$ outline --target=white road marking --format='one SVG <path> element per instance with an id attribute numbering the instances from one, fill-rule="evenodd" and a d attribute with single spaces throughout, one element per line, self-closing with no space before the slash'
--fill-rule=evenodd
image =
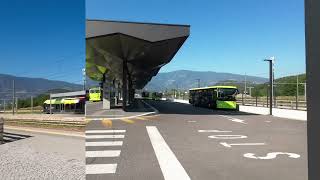
<path id="1" fill-rule="evenodd" d="M 125 135 L 86 135 L 86 137 L 85 135 L 86 139 L 96 139 L 111 138 L 124 138 Z"/>
<path id="2" fill-rule="evenodd" d="M 105 174 L 114 173 L 116 172 L 117 164 L 89 164 L 91 165 L 86 165 L 86 174 Z"/>
<path id="3" fill-rule="evenodd" d="M 122 146 L 123 142 L 121 141 L 105 141 L 103 142 L 86 142 L 85 145 L 88 146 Z"/>
<path id="4" fill-rule="evenodd" d="M 220 142 L 220 144 L 226 147 L 231 148 L 233 146 L 246 146 L 261 145 L 265 145 L 265 143 L 229 143 L 229 144 L 225 142 Z"/>
<path id="5" fill-rule="evenodd" d="M 204 132 L 217 133 L 224 133 L 231 132 L 233 131 L 229 131 L 215 130 L 199 130 L 197 131 L 201 133 Z"/>
<path id="6" fill-rule="evenodd" d="M 271 123 L 271 121 L 270 121 L 266 121 L 264 122 Z"/>
<path id="7" fill-rule="evenodd" d="M 190 120 L 187 122 L 194 123 L 198 121 Z"/>
<path id="8" fill-rule="evenodd" d="M 254 159 L 260 159 L 264 160 L 273 159 L 277 157 L 277 155 L 288 155 L 289 158 L 295 158 L 293 159 L 300 158 L 300 155 L 299 154 L 284 152 L 270 152 L 272 153 L 268 153 L 265 157 L 256 157 L 254 153 L 247 153 L 243 155 L 244 157 Z"/>
<path id="9" fill-rule="evenodd" d="M 102 151 L 86 151 L 86 157 L 116 157 L 120 156 L 121 151 L 119 150 L 104 150 Z"/>
<path id="10" fill-rule="evenodd" d="M 210 135 L 212 136 L 208 136 L 208 138 L 219 139 L 240 139 L 247 138 L 247 136 L 243 135 Z"/>
<path id="11" fill-rule="evenodd" d="M 232 121 L 235 122 L 244 124 L 248 124 L 244 121 L 246 120 L 239 119 L 237 118 L 233 118 L 228 116 L 223 115 L 219 115 L 219 116 L 227 118 L 227 119 Z"/>
<path id="12" fill-rule="evenodd" d="M 87 134 L 92 133 L 124 133 L 127 131 L 125 130 L 88 130 L 84 132 Z"/>
<path id="13" fill-rule="evenodd" d="M 163 138 L 158 130 L 155 126 L 146 126 L 147 131 L 152 145 L 159 163 L 161 169 L 165 180 L 190 180 L 190 178 L 183 167 L 180 163 Z"/>

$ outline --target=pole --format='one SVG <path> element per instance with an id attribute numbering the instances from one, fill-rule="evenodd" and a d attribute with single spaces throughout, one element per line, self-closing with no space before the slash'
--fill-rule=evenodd
<path id="1" fill-rule="evenodd" d="M 274 82 L 273 78 L 274 70 L 273 66 L 274 62 L 274 58 L 273 57 L 269 59 L 265 59 L 264 61 L 268 61 L 269 63 L 269 103 L 270 111 L 270 115 L 272 115 L 272 110 L 273 106 L 272 101 L 273 103 L 273 82 L 274 84 L 273 80 Z"/>
<path id="2" fill-rule="evenodd" d="M 15 106 L 15 80 L 13 80 L 12 85 L 12 113 L 14 116 L 15 112 L 15 108 L 14 110 Z"/>
<path id="3" fill-rule="evenodd" d="M 245 97 L 245 101 L 246 103 L 246 99 L 247 89 L 247 81 L 246 72 L 245 74 L 245 84 L 244 91 Z"/>
<path id="4" fill-rule="evenodd" d="M 304 89 L 305 93 L 304 91 L 305 98 L 304 96 L 306 102 L 307 100 L 307 89 L 306 91 L 307 87 L 305 82 L 304 85 Z"/>
<path id="5" fill-rule="evenodd" d="M 16 114 L 18 111 L 18 97 L 16 97 Z"/>
<path id="6" fill-rule="evenodd" d="M 31 96 L 31 114 L 33 111 L 33 96 Z"/>
<path id="7" fill-rule="evenodd" d="M 270 115 L 272 115 L 272 111 L 273 105 L 272 103 L 273 99 L 273 60 L 271 60 L 269 61 L 270 71 L 269 69 L 270 73 L 270 100 L 269 98 L 270 104 L 269 102 L 270 106 Z"/>
<path id="8" fill-rule="evenodd" d="M 83 75 L 83 89 L 85 92 L 86 88 L 86 73 L 85 68 L 82 69 Z"/>
<path id="9" fill-rule="evenodd" d="M 4 107 L 3 108 L 5 114 L 6 108 L 6 103 L 5 99 L 3 101 Z"/>
<path id="10" fill-rule="evenodd" d="M 200 78 L 196 79 L 198 83 L 198 88 L 200 88 L 200 79 L 198 79 Z"/>
<path id="11" fill-rule="evenodd" d="M 299 89 L 299 78 L 297 74 L 296 80 L 297 78 L 296 87 L 296 109 L 298 109 L 298 101 L 299 91 L 298 87 Z"/>
<path id="12" fill-rule="evenodd" d="M 52 103 L 51 92 L 50 95 L 50 101 L 49 112 L 51 116 L 52 113 Z"/>

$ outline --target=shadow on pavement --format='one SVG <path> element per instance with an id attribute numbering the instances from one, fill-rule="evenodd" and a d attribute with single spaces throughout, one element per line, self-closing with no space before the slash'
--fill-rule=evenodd
<path id="1" fill-rule="evenodd" d="M 32 136 L 21 134 L 12 133 L 4 132 L 3 135 L 3 144 L 12 142 L 28 138 L 32 137 Z"/>
<path id="2" fill-rule="evenodd" d="M 185 104 L 176 102 L 164 101 L 159 101 L 147 100 L 146 102 L 155 108 L 162 114 L 176 114 L 195 115 L 258 115 L 256 114 L 248 113 L 231 110 L 217 110 L 201 107 L 196 107 L 189 104 Z"/>

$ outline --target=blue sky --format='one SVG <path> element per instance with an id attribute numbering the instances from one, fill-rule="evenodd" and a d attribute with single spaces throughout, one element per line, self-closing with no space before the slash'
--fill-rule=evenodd
<path id="1" fill-rule="evenodd" d="M 303 0 L 230 0 L 226 1 L 218 0 L 178 0 L 174 1 L 166 0 L 87 0 L 85 5 L 84 0 L 30 0 L 26 1 L 16 0 L 1 0 L 0 5 L 1 26 L 0 31 L 0 73 L 12 74 L 18 76 L 39 77 L 81 83 L 82 79 L 81 69 L 84 65 L 85 57 L 85 18 L 115 20 L 183 24 L 191 24 L 191 35 L 175 57 L 172 62 L 162 68 L 161 72 L 165 72 L 183 69 L 192 70 L 226 72 L 262 76 L 267 77 L 267 66 L 263 59 L 270 56 L 276 56 L 275 73 L 276 77 L 305 72 L 304 19 Z"/>
<path id="2" fill-rule="evenodd" d="M 60 80 L 65 80 L 70 82 L 81 83 L 82 77 L 82 68 L 84 67 L 85 55 L 85 4 L 84 0 L 30 0 L 26 1 L 20 0 L 0 0 L 0 14 L 1 20 L 0 37 L 1 41 L 0 46 L 0 73 L 10 74 L 19 76 L 38 77 Z"/>
<path id="3" fill-rule="evenodd" d="M 121 0 L 86 0 L 86 17 L 90 19 L 122 20 L 129 21 L 186 24 L 191 25 L 191 34 L 189 38 L 174 58 L 171 63 L 162 68 L 160 72 L 165 72 L 182 69 L 205 71 L 227 72 L 262 76 L 267 77 L 268 74 L 267 63 L 262 61 L 265 57 L 276 56 L 275 73 L 276 77 L 305 72 L 304 17 L 304 0 L 192 0 L 178 0 L 174 1 L 170 0 Z"/>

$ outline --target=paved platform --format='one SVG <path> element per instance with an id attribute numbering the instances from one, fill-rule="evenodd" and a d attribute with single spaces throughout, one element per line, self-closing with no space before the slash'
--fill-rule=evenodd
<path id="1" fill-rule="evenodd" d="M 102 102 L 88 102 L 86 106 L 86 118 L 89 119 L 95 120 L 108 119 L 113 119 L 132 118 L 134 117 L 148 115 L 157 113 L 156 112 L 156 110 L 155 110 L 143 100 L 141 99 L 136 99 L 133 104 L 127 107 L 125 111 L 120 107 L 118 107 L 110 109 L 103 109 L 102 106 Z"/>

